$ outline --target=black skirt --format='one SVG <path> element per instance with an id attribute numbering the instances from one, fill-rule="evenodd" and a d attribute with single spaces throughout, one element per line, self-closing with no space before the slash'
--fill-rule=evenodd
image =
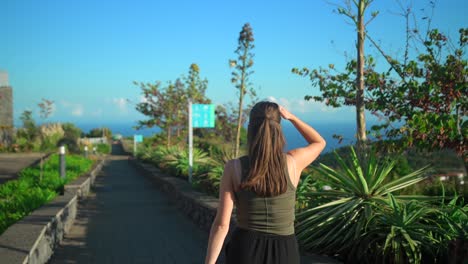
<path id="1" fill-rule="evenodd" d="M 294 234 L 285 236 L 238 228 L 233 231 L 230 241 L 226 245 L 225 250 L 226 260 L 225 264 L 300 264 L 300 256 L 297 241 Z"/>

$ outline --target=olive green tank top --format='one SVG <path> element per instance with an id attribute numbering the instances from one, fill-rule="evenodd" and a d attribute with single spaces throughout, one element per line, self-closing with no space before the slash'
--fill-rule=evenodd
<path id="1" fill-rule="evenodd" d="M 258 231 L 280 235 L 289 235 L 294 234 L 295 206 L 296 190 L 290 179 L 287 166 L 284 167 L 287 177 L 288 186 L 286 192 L 277 196 L 269 197 L 263 197 L 259 196 L 253 191 L 240 189 L 234 193 L 235 199 L 237 223 L 240 228 Z M 249 161 L 247 155 L 240 158 L 242 170 L 242 180 L 247 177 L 249 170 Z"/>

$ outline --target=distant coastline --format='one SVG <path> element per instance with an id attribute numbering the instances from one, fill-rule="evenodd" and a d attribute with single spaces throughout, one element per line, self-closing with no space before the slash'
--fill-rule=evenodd
<path id="1" fill-rule="evenodd" d="M 343 123 L 345 122 L 337 123 L 330 123 L 321 122 L 312 126 L 326 139 L 327 144 L 325 152 L 333 151 L 333 149 L 352 144 L 355 142 L 355 123 Z M 147 128 L 139 130 L 134 129 L 135 124 L 129 123 L 105 123 L 101 124 L 91 123 L 77 123 L 76 125 L 86 133 L 94 128 L 105 127 L 109 128 L 114 134 L 120 134 L 126 137 L 131 136 L 135 134 L 139 134 L 147 137 L 160 132 L 161 130 L 157 127 L 149 129 Z M 283 129 L 287 143 L 286 149 L 291 149 L 303 146 L 307 143 L 305 141 L 290 123 L 283 123 Z M 338 140 L 333 138 L 333 134 L 341 135 L 343 137 L 343 141 L 339 144 Z"/>

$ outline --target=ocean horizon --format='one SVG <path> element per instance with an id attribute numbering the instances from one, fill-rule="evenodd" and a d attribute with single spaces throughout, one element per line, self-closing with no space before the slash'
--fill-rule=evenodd
<path id="1" fill-rule="evenodd" d="M 325 122 L 319 122 L 315 124 L 311 124 L 314 129 L 318 131 L 327 142 L 327 145 L 324 152 L 329 152 L 334 150 L 334 149 L 349 145 L 354 144 L 356 140 L 355 136 L 356 130 L 356 124 L 351 122 L 346 123 L 344 122 L 337 123 Z M 113 134 L 119 134 L 125 137 L 136 135 L 141 135 L 145 137 L 151 136 L 160 132 L 162 130 L 157 127 L 137 130 L 133 128 L 135 125 L 131 123 L 104 123 L 100 124 L 86 123 L 77 123 L 76 125 L 87 134 L 91 129 L 103 127 L 109 128 Z M 282 125 L 287 144 L 286 149 L 288 150 L 304 146 L 306 145 L 306 141 L 302 136 L 290 122 L 284 122 Z M 343 137 L 341 144 L 338 139 L 333 138 L 334 133 Z"/>

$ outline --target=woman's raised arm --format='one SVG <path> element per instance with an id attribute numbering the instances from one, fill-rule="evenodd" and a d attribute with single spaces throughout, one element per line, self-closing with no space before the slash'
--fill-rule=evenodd
<path id="1" fill-rule="evenodd" d="M 299 148 L 291 150 L 288 152 L 294 159 L 296 163 L 296 175 L 301 175 L 302 170 L 310 164 L 316 159 L 326 146 L 326 142 L 318 132 L 309 125 L 301 120 L 297 117 L 284 108 L 280 106 L 279 108 L 282 118 L 290 121 L 300 133 L 308 143 L 306 146 Z"/>

